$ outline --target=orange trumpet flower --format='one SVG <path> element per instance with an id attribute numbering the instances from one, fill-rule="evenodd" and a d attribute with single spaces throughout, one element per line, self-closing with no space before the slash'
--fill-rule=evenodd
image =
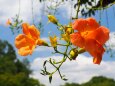
<path id="1" fill-rule="evenodd" d="M 105 43 L 109 38 L 109 32 L 108 28 L 104 27 L 105 26 L 100 26 L 94 18 L 90 18 L 84 19 L 80 18 L 80 19 L 75 20 L 73 24 L 72 23 L 72 28 L 75 30 L 79 31 L 78 32 L 72 33 L 70 36 L 70 37 L 72 44 L 81 48 L 83 48 L 91 54 L 94 58 L 93 57 L 93 62 L 96 64 L 100 64 L 101 60 L 102 60 L 102 56 L 105 51 L 105 48 L 104 50 L 103 46 Z"/>
<path id="2" fill-rule="evenodd" d="M 38 45 L 42 45 L 43 44 L 43 40 L 40 39 L 40 33 L 38 29 L 37 31 L 37 28 L 33 25 L 30 26 L 28 23 L 23 23 L 22 25 L 23 33 L 25 34 L 20 34 L 16 37 L 15 41 L 15 45 L 17 49 L 18 47 L 18 52 L 21 56 L 25 56 L 30 54 L 31 55 L 37 44 Z"/>

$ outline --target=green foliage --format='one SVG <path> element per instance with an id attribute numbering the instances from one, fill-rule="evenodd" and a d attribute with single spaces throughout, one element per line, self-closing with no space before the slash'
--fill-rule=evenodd
<path id="1" fill-rule="evenodd" d="M 81 85 L 82 86 L 115 86 L 115 80 L 111 79 L 101 76 L 97 77 L 94 77 L 88 82 Z"/>
<path id="2" fill-rule="evenodd" d="M 82 86 L 76 83 L 65 83 L 65 85 L 60 85 L 63 86 Z"/>
<path id="3" fill-rule="evenodd" d="M 74 83 L 67 83 L 64 85 L 60 85 L 63 86 L 115 86 L 115 80 L 104 77 L 102 76 L 98 76 L 100 77 L 94 77 L 89 81 L 85 83 L 80 84 Z"/>
<path id="4" fill-rule="evenodd" d="M 6 41 L 1 41 L 0 39 L 0 86 L 45 86 L 41 84 L 40 83 L 39 81 L 29 77 L 29 76 L 31 72 L 31 70 L 29 68 L 29 63 L 27 59 L 23 59 L 25 60 L 23 62 L 19 61 L 16 57 L 15 51 L 11 45 Z"/>
<path id="5" fill-rule="evenodd" d="M 110 6 L 114 5 L 115 4 L 115 0 L 99 0 L 96 4 L 96 0 L 80 0 L 80 6 L 84 5 L 85 7 L 86 8 L 82 8 L 81 11 L 82 16 L 86 16 L 85 17 L 89 16 L 90 18 L 91 15 L 95 15 L 95 12 L 98 10 L 103 10 L 109 7 Z M 74 5 L 75 10 L 78 5 L 78 1 L 75 5 L 74 3 Z M 95 3 L 95 5 L 94 5 L 91 3 Z M 90 7 L 90 8 L 87 7 L 91 6 Z M 87 12 L 86 10 L 87 8 Z"/>

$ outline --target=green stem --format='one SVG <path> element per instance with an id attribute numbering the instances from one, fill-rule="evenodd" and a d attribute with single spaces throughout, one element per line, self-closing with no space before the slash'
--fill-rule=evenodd
<path id="1" fill-rule="evenodd" d="M 77 11 L 76 15 L 76 19 L 78 19 L 78 15 L 80 7 L 80 0 L 78 0 L 78 7 L 76 11 Z"/>
<path id="2" fill-rule="evenodd" d="M 81 48 L 78 50 L 78 54 L 80 54 L 85 52 L 87 51 L 83 48 Z"/>
<path id="3" fill-rule="evenodd" d="M 52 76 L 55 72 L 59 71 L 58 72 L 62 80 L 63 76 L 61 74 L 60 70 L 59 70 L 62 65 L 66 60 L 68 56 L 67 53 L 68 48 L 69 46 L 69 42 L 68 45 L 67 44 L 66 49 L 64 53 L 61 52 L 56 49 L 58 48 L 54 48 L 54 49 L 56 52 L 57 53 L 63 54 L 64 55 L 63 60 L 59 62 L 60 64 L 58 67 L 54 65 L 52 61 L 51 60 L 50 58 L 50 63 L 57 69 L 51 73 Z"/>
<path id="4" fill-rule="evenodd" d="M 57 50 L 57 47 L 54 48 L 55 52 L 55 53 L 64 54 L 62 55 L 66 54 Z"/>
<path id="5" fill-rule="evenodd" d="M 63 45 L 65 44 L 58 44 L 56 45 L 64 46 L 68 46 L 68 44 Z"/>
<path id="6" fill-rule="evenodd" d="M 65 63 L 66 59 L 64 56 L 63 59 L 59 66 L 57 68 L 52 62 L 51 64 L 57 69 L 55 71 L 51 73 L 52 75 L 56 72 L 58 71 L 61 78 L 62 78 L 62 76 L 59 69 L 63 63 L 64 61 Z"/>

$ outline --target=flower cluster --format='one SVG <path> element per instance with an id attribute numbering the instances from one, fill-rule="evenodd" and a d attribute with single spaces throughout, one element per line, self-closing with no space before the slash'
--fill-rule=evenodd
<path id="1" fill-rule="evenodd" d="M 59 75 L 60 75 L 61 79 L 66 80 L 67 80 L 62 74 L 61 76 L 60 69 L 59 69 L 61 66 L 66 60 L 66 59 L 73 60 L 75 60 L 78 55 L 82 53 L 87 52 L 93 57 L 93 60 L 94 64 L 100 64 L 102 59 L 102 57 L 105 51 L 105 49 L 103 46 L 105 43 L 109 38 L 109 29 L 105 27 L 100 25 L 95 19 L 91 17 L 86 19 L 81 18 L 74 20 L 73 24 L 72 22 L 67 25 L 61 25 L 55 17 L 56 16 L 50 15 L 48 15 L 49 22 L 53 23 L 53 24 L 57 25 L 58 29 L 61 33 L 60 37 L 59 38 L 61 39 L 57 39 L 57 35 L 51 36 L 49 37 L 50 41 L 50 44 L 46 42 L 40 38 L 40 32 L 34 25 L 30 25 L 27 23 L 23 23 L 22 26 L 23 34 L 19 34 L 16 38 L 15 41 L 15 45 L 18 50 L 18 53 L 23 56 L 30 55 L 32 54 L 34 50 L 37 46 L 37 45 L 42 46 L 51 47 L 53 48 L 55 53 L 61 54 L 63 57 L 63 59 L 62 60 L 58 62 L 54 60 L 50 59 L 45 61 L 43 67 L 45 69 L 43 69 L 41 74 L 45 75 L 49 75 L 49 79 L 51 83 L 52 76 L 54 73 L 58 71 Z M 51 65 L 56 69 L 52 72 L 47 71 L 46 64 L 47 62 L 51 64 Z M 58 50 L 58 46 L 64 47 L 65 49 L 66 50 L 62 52 Z M 62 44 L 58 43 L 58 40 L 62 40 L 63 40 L 65 44 Z"/>

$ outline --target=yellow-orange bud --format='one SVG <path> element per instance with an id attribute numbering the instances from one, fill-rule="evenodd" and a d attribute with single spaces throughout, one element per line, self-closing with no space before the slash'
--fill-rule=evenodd
<path id="1" fill-rule="evenodd" d="M 55 24 L 58 24 L 58 21 L 55 16 L 51 15 L 48 15 L 48 17 L 49 21 Z"/>
<path id="2" fill-rule="evenodd" d="M 75 60 L 78 55 L 78 50 L 75 48 L 69 51 L 71 52 L 68 54 L 70 54 L 70 58 L 71 60 Z"/>

